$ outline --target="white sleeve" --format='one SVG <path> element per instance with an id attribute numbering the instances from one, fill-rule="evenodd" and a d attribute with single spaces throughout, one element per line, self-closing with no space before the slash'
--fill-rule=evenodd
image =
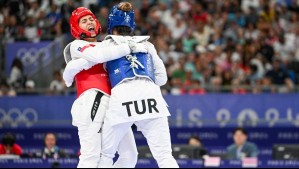
<path id="1" fill-rule="evenodd" d="M 159 57 L 155 48 L 154 45 L 149 42 L 146 42 L 146 45 L 148 45 L 148 49 L 149 53 L 153 58 L 154 67 L 155 73 L 155 82 L 158 86 L 162 86 L 166 84 L 168 79 L 166 69 L 163 62 L 160 57 Z"/>
<path id="2" fill-rule="evenodd" d="M 81 71 L 90 69 L 92 67 L 97 64 L 97 63 L 86 61 L 88 60 L 82 59 L 77 59 L 69 62 L 66 67 L 63 74 L 63 78 L 67 87 L 71 87 L 72 84 L 76 75 L 81 72 Z"/>
<path id="3" fill-rule="evenodd" d="M 107 43 L 101 42 L 94 44 L 89 43 L 85 41 L 76 40 L 71 44 L 70 48 L 71 54 L 73 59 L 77 59 L 82 58 L 92 62 L 99 63 L 103 63 L 117 59 L 121 58 L 122 57 L 131 53 L 131 49 L 130 49 L 128 44 L 122 44 L 115 46 L 111 46 L 113 45 L 108 46 Z"/>

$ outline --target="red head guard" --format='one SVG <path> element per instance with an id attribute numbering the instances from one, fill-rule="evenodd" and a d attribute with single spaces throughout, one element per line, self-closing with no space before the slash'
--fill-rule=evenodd
<path id="1" fill-rule="evenodd" d="M 72 12 L 72 16 L 71 14 L 70 20 L 71 34 L 72 34 L 74 38 L 78 39 L 82 39 L 87 37 L 91 37 L 91 33 L 80 28 L 79 26 L 79 22 L 82 17 L 89 15 L 91 15 L 94 19 L 96 23 L 96 25 L 95 32 L 97 36 L 99 34 L 101 30 L 101 26 L 95 15 L 88 9 L 84 7 L 80 7 L 78 8 Z"/>

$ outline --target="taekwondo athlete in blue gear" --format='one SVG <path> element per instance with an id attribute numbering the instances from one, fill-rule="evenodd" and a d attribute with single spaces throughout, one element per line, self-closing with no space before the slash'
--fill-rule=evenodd
<path id="1" fill-rule="evenodd" d="M 143 77 L 148 78 L 154 82 L 155 80 L 152 56 L 151 56 L 146 53 L 134 53 L 131 55 L 125 56 L 122 58 L 112 61 L 108 62 L 106 67 L 109 75 L 112 88 L 124 81 L 130 79 L 137 77 Z M 112 8 L 108 21 L 108 31 L 111 35 L 114 28 L 120 26 L 125 26 L 131 28 L 131 33 L 134 31 L 135 27 L 134 15 L 134 11 L 126 12 L 118 9 L 118 4 Z"/>
<path id="2" fill-rule="evenodd" d="M 145 53 L 137 53 L 135 54 L 129 55 L 117 60 L 111 61 L 107 63 L 106 68 L 108 72 L 110 78 L 110 82 L 113 89 L 116 85 L 117 85 L 125 81 L 126 80 L 133 79 L 136 77 L 142 77 L 147 78 L 155 82 L 154 69 L 153 61 L 151 56 Z"/>
<path id="3" fill-rule="evenodd" d="M 113 159 L 119 143 L 127 131 L 131 130 L 131 126 L 135 123 L 139 131 L 141 131 L 146 138 L 152 153 L 160 168 L 177 168 L 179 167 L 172 155 L 171 142 L 168 120 L 170 114 L 167 105 L 161 93 L 160 86 L 165 85 L 167 81 L 167 76 L 166 69 L 155 48 L 151 43 L 147 41 L 150 37 L 131 36 L 135 26 L 133 9 L 125 10 L 121 8 L 122 3 L 113 7 L 108 19 L 108 30 L 109 34 L 121 35 L 128 40 L 130 47 L 130 41 L 137 43 L 142 42 L 148 46 L 148 53 L 133 53 L 116 60 L 108 62 L 106 66 L 112 86 L 112 93 L 108 111 L 103 129 L 104 130 L 102 156 L 100 164 L 100 168 L 108 168 L 113 166 Z M 110 40 L 112 44 L 121 44 L 120 36 L 107 36 L 105 40 Z"/>

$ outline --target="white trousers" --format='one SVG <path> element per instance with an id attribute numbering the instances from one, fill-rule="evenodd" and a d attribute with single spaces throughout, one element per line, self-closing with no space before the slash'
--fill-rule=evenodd
<path id="1" fill-rule="evenodd" d="M 171 140 L 168 121 L 168 117 L 159 118 L 139 121 L 134 123 L 143 134 L 147 140 L 149 146 L 152 153 L 160 168 L 179 168 L 178 164 L 172 155 Z M 133 123 L 131 122 L 112 126 L 110 122 L 106 121 L 102 129 L 106 131 L 103 134 L 103 143 L 102 156 L 100 164 L 100 168 L 113 168 L 113 159 L 117 150 L 117 146 L 123 139 L 131 129 Z"/>
<path id="2" fill-rule="evenodd" d="M 108 108 L 109 104 L 109 97 L 104 95 L 95 90 L 88 90 L 81 95 L 74 103 L 71 111 L 73 119 L 73 125 L 78 128 L 78 133 L 80 141 L 81 148 L 80 152 L 81 152 L 78 168 L 95 168 L 99 167 L 101 157 L 102 143 L 102 137 L 105 132 L 102 128 L 106 112 Z M 126 168 L 134 168 L 137 163 L 138 154 L 136 145 L 134 137 L 132 130 L 128 130 L 117 148 L 119 153 L 120 157 L 116 163 L 115 162 L 115 167 Z"/>

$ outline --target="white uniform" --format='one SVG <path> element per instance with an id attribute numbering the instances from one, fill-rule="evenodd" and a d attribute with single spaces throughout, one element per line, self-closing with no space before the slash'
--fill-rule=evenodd
<path id="1" fill-rule="evenodd" d="M 109 106 L 109 114 L 107 114 L 106 118 L 112 126 L 116 125 L 131 122 L 141 121 L 141 120 L 158 118 L 171 116 L 170 115 L 167 104 L 162 95 L 160 87 L 167 83 L 167 76 L 166 69 L 163 62 L 158 55 L 154 46 L 149 42 L 147 42 L 150 36 L 144 36 L 128 37 L 114 36 L 106 36 L 106 42 L 109 42 L 109 46 L 113 46 L 117 44 L 122 44 L 124 40 L 131 40 L 140 43 L 144 42 L 147 46 L 148 52 L 152 57 L 153 59 L 155 78 L 154 84 L 150 79 L 139 77 L 129 80 L 124 81 L 112 89 L 111 99 Z"/>
<path id="2" fill-rule="evenodd" d="M 102 159 L 101 157 L 100 167 L 105 168 L 112 167 L 114 155 L 118 145 L 125 135 L 130 131 L 130 126 L 134 123 L 146 138 L 152 153 L 154 157 L 157 161 L 160 168 L 180 168 L 172 155 L 171 140 L 168 121 L 167 117 L 170 115 L 167 105 L 163 97 L 159 86 L 165 85 L 167 81 L 167 75 L 165 67 L 162 60 L 160 59 L 154 46 L 150 43 L 146 41 L 149 38 L 127 37 L 129 39 L 137 42 L 144 41 L 148 47 L 148 53 L 152 56 L 154 67 L 155 83 L 149 79 L 142 77 L 137 77 L 133 79 L 122 82 L 112 89 L 112 93 L 110 101 L 109 108 L 103 128 L 105 132 L 103 135 Z M 117 36 L 110 36 L 105 39 L 110 39 L 112 45 L 116 43 L 120 44 Z"/>
<path id="3" fill-rule="evenodd" d="M 99 167 L 100 157 L 101 157 L 102 139 L 102 127 L 105 115 L 109 104 L 110 96 L 97 89 L 89 89 L 80 95 L 78 99 L 74 103 L 71 111 L 73 120 L 72 124 L 77 127 L 81 146 L 81 154 L 78 168 L 94 168 Z M 67 46 L 64 53 L 66 60 L 68 63 L 64 73 L 64 79 L 66 82 L 67 86 L 71 86 L 74 78 L 80 71 L 89 69 L 97 63 L 101 63 L 118 58 L 131 52 L 127 45 L 121 45 L 107 48 L 103 43 L 90 43 L 86 41 L 76 40 Z M 134 137 L 133 132 L 129 131 L 121 143 L 118 148 L 120 157 L 118 161 L 115 165 L 116 167 L 129 168 L 135 167 L 138 154 Z M 94 119 L 90 118 L 94 110 L 96 110 Z"/>
<path id="4" fill-rule="evenodd" d="M 167 118 L 170 114 L 165 101 L 163 97 L 159 86 L 166 84 L 167 80 L 167 74 L 163 62 L 158 55 L 154 46 L 150 42 L 145 42 L 148 48 L 148 52 L 152 55 L 154 64 L 155 74 L 155 83 L 145 78 L 139 78 L 124 82 L 113 88 L 108 111 L 103 128 L 103 137 L 102 156 L 100 164 L 101 167 L 112 167 L 113 162 L 112 160 L 118 147 L 125 136 L 130 131 L 130 127 L 135 123 L 140 131 L 142 131 L 148 142 L 154 157 L 157 161 L 160 168 L 177 168 L 179 167 L 172 155 L 170 132 Z M 111 35 L 109 41 L 105 41 L 106 46 L 112 46 L 124 43 L 123 41 L 128 41 Z M 96 63 L 85 62 L 84 59 L 78 59 L 78 64 L 91 66 Z M 137 38 L 135 36 L 132 40 L 136 42 L 146 41 L 149 37 Z M 82 65 L 81 70 L 85 68 Z M 70 77 L 75 75 L 74 72 Z"/>

